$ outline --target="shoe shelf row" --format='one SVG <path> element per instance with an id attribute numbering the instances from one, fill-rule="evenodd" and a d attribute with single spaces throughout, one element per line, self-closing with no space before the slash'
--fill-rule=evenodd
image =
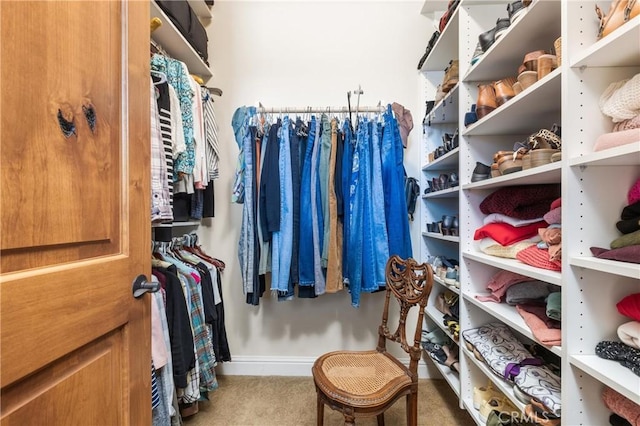
<path id="1" fill-rule="evenodd" d="M 526 89 L 503 105 L 497 108 L 462 131 L 462 135 L 466 136 L 481 135 L 501 135 L 519 133 L 532 133 L 543 127 L 549 127 L 560 118 L 561 92 L 561 69 L 559 68 Z M 504 77 L 503 73 L 516 75 L 517 67 L 494 73 L 493 79 L 497 80 Z"/>
<path id="2" fill-rule="evenodd" d="M 447 23 L 430 52 L 421 69 L 423 71 L 443 71 L 447 66 L 452 58 L 451 56 L 452 52 L 457 52 L 458 48 L 459 20 L 459 14 L 460 8 L 458 7 Z M 438 26 L 440 17 L 446 10 L 446 4 L 444 4 L 444 8 L 438 11 L 434 11 L 434 31 Z"/>
<path id="3" fill-rule="evenodd" d="M 427 118 L 431 124 L 458 124 L 458 113 L 459 109 L 458 100 L 458 91 L 459 85 L 456 84 L 434 107 Z"/>
<path id="4" fill-rule="evenodd" d="M 431 232 L 424 232 L 421 234 L 425 237 L 427 237 L 437 239 L 445 241 L 455 242 L 459 242 L 460 240 L 458 236 L 454 236 L 439 234 L 441 233 Z"/>
<path id="5" fill-rule="evenodd" d="M 162 25 L 152 32 L 151 38 L 161 45 L 170 56 L 183 62 L 187 65 L 190 73 L 198 75 L 206 82 L 214 75 L 213 71 L 202 59 L 169 18 L 166 14 L 154 0 L 150 0 L 150 18 L 157 17 L 162 21 Z M 195 12 L 199 17 L 205 26 L 211 19 L 211 13 L 208 7 L 203 0 L 190 0 L 189 2 Z"/>
<path id="6" fill-rule="evenodd" d="M 459 160 L 459 148 L 455 148 L 444 155 L 436 159 L 432 162 L 427 164 L 422 167 L 422 171 L 434 171 L 449 170 L 453 168 L 457 169 L 458 164 Z"/>

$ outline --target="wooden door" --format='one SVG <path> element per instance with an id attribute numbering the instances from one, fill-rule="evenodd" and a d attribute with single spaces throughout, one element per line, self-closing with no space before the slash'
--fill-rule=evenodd
<path id="1" fill-rule="evenodd" d="M 1 53 L 0 241 L 1 425 L 150 425 L 150 344 L 149 295 L 134 300 L 130 286 L 138 274 L 150 274 L 149 167 L 149 1 L 0 1 Z M 96 126 L 91 129 L 92 111 Z"/>

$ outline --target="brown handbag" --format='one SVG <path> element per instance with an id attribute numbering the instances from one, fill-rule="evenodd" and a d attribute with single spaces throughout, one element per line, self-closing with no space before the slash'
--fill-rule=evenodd
<path id="1" fill-rule="evenodd" d="M 609 34 L 627 22 L 640 14 L 640 3 L 636 0 L 612 0 L 610 8 L 607 14 L 603 15 L 602 10 L 596 5 L 595 7 L 596 13 L 600 21 L 597 38 L 599 39 Z"/>

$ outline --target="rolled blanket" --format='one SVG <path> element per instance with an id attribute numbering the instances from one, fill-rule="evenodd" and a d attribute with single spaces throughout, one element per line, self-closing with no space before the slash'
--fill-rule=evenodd
<path id="1" fill-rule="evenodd" d="M 537 184 L 533 185 L 524 185 L 503 187 L 493 192 L 482 201 L 479 206 L 480 211 L 485 214 L 499 213 L 519 219 L 530 219 L 541 217 L 550 210 L 550 204 L 561 195 L 559 184 Z"/>
<path id="2" fill-rule="evenodd" d="M 561 321 L 561 292 L 553 292 L 548 295 L 546 302 L 547 304 L 546 309 L 546 313 L 549 318 L 559 321 Z"/>
<path id="3" fill-rule="evenodd" d="M 623 220 L 632 219 L 640 217 L 640 201 L 635 200 L 637 201 L 633 202 L 629 202 L 629 205 L 625 206 L 622 210 L 620 217 Z M 633 199 L 631 190 L 628 195 L 628 199 Z"/>
<path id="4" fill-rule="evenodd" d="M 634 426 L 640 426 L 640 406 L 621 394 L 609 387 L 605 387 L 602 394 L 602 398 L 604 403 L 607 408 L 625 419 Z"/>
<path id="5" fill-rule="evenodd" d="M 636 349 L 640 349 L 640 322 L 636 321 L 630 321 L 619 326 L 617 330 L 618 336 L 623 343 Z"/>
<path id="6" fill-rule="evenodd" d="M 561 224 L 561 207 L 557 207 L 557 208 L 551 210 L 543 216 L 543 219 L 549 224 Z"/>
<path id="7" fill-rule="evenodd" d="M 536 280 L 527 282 L 519 283 L 509 287 L 507 290 L 505 300 L 507 304 L 514 306 L 518 304 L 534 301 L 543 302 L 550 292 L 548 283 Z"/>
<path id="8" fill-rule="evenodd" d="M 505 246 L 534 237 L 539 232 L 539 228 L 548 226 L 545 221 L 541 221 L 519 227 L 515 227 L 506 223 L 490 223 L 477 229 L 474 234 L 474 240 L 480 240 L 487 237 L 492 238 L 500 244 Z"/>
<path id="9" fill-rule="evenodd" d="M 595 352 L 600 358 L 617 361 L 623 366 L 630 369 L 635 375 L 640 376 L 640 350 L 624 344 L 624 343 L 612 341 L 601 341 L 596 345 Z"/>
<path id="10" fill-rule="evenodd" d="M 487 245 L 483 245 L 480 250 L 484 253 L 493 256 L 504 258 L 516 259 L 517 253 L 522 250 L 537 243 L 529 239 L 504 246 L 500 244 L 489 238 L 484 238 L 480 241 L 491 240 L 495 244 Z"/>
<path id="11" fill-rule="evenodd" d="M 617 310 L 620 314 L 632 319 L 636 321 L 640 321 L 640 293 L 633 293 L 621 299 L 616 305 Z"/>
<path id="12" fill-rule="evenodd" d="M 517 253 L 516 258 L 524 263 L 535 267 L 557 271 L 561 271 L 561 262 L 550 260 L 548 250 L 540 249 L 535 246 L 531 246 Z"/>
<path id="13" fill-rule="evenodd" d="M 549 245 L 553 245 L 561 243 L 561 228 L 556 226 L 550 226 L 548 227 L 540 228 L 537 230 L 540 237 L 542 241 Z"/>
<path id="14" fill-rule="evenodd" d="M 541 314 L 546 316 L 544 306 L 519 305 L 515 306 L 518 312 L 522 317 L 527 325 L 531 330 L 536 339 L 545 346 L 561 346 L 561 331 L 558 324 L 558 328 L 550 328 L 545 321 L 538 316 Z"/>

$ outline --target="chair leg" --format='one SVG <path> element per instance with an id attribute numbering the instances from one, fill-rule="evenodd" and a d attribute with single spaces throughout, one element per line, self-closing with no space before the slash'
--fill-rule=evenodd
<path id="1" fill-rule="evenodd" d="M 406 406 L 407 426 L 417 426 L 417 393 L 412 393 L 406 396 Z"/>
<path id="2" fill-rule="evenodd" d="M 317 401 L 317 426 L 323 426 L 324 420 L 324 404 L 319 393 L 318 392 Z"/>
<path id="3" fill-rule="evenodd" d="M 377 415 L 377 422 L 378 426 L 383 426 L 385 425 L 384 414 L 385 413 L 381 413 Z"/>
<path id="4" fill-rule="evenodd" d="M 345 422 L 345 426 L 355 426 L 355 418 L 353 415 L 345 414 L 344 413 Z"/>

